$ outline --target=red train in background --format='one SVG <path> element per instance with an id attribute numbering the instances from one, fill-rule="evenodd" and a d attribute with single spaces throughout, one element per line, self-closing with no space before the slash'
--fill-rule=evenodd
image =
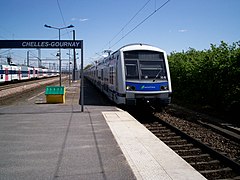
<path id="1" fill-rule="evenodd" d="M 7 63 L 6 65 L 0 64 L 0 83 L 2 83 L 14 81 L 18 81 L 32 79 L 37 78 L 52 77 L 60 75 L 58 70 L 53 70 L 46 68 L 33 67 L 16 65 L 12 64 L 8 65 Z"/>

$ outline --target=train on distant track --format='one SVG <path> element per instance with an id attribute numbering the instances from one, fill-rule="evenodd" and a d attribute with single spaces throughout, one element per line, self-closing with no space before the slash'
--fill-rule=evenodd
<path id="1" fill-rule="evenodd" d="M 19 81 L 32 79 L 37 78 L 52 77 L 57 76 L 59 75 L 59 71 L 55 70 L 51 70 L 47 68 L 40 68 L 36 67 L 22 66 L 11 64 L 0 64 L 0 83 L 5 83 L 15 81 Z"/>
<path id="2" fill-rule="evenodd" d="M 136 44 L 130 44 L 122 47 L 118 50 L 114 52 L 107 57 L 101 59 L 91 66 L 84 71 L 84 76 L 92 82 L 97 87 L 108 96 L 108 98 L 117 104 L 128 105 L 136 105 L 147 104 L 156 108 L 161 108 L 169 104 L 171 100 L 172 91 L 170 74 L 168 62 L 166 52 L 159 48 L 150 45 L 138 43 Z"/>

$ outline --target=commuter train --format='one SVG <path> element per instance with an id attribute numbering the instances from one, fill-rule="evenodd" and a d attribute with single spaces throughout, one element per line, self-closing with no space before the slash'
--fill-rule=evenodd
<path id="1" fill-rule="evenodd" d="M 88 79 L 94 84 L 103 92 L 107 95 L 109 99 L 113 101 L 117 104 L 128 105 L 136 105 L 147 104 L 156 108 L 160 108 L 169 104 L 171 100 L 172 91 L 169 67 L 166 52 L 163 50 L 153 46 L 139 43 L 140 44 L 131 44 L 124 46 L 107 57 L 102 59 L 98 61 L 93 65 L 84 71 L 84 76 Z"/>
<path id="2" fill-rule="evenodd" d="M 39 78 L 49 77 L 58 76 L 59 74 L 59 72 L 55 70 L 51 70 L 46 68 L 39 68 L 24 66 L 20 66 L 12 64 L 8 65 L 6 65 L 0 64 L 0 83 L 5 83 L 13 81 L 30 80 L 28 79 Z"/>

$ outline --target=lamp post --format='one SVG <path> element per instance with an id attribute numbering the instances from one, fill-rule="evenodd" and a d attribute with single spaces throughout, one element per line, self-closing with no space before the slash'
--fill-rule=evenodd
<path id="1" fill-rule="evenodd" d="M 47 28 L 57 29 L 59 32 L 59 44 L 60 42 L 60 38 L 61 34 L 60 36 L 60 30 L 69 28 L 73 28 L 75 26 L 71 25 L 64 27 L 59 28 L 57 27 L 50 26 L 46 24 L 43 26 Z M 61 49 L 59 46 L 59 55 L 58 53 L 59 57 L 59 71 L 60 77 L 59 75 L 60 87 L 61 85 L 61 76 L 62 72 L 61 67 Z"/>
<path id="2" fill-rule="evenodd" d="M 71 60 L 70 62 L 71 58 L 70 50 L 68 51 L 70 52 L 65 54 L 69 55 L 69 71 L 68 70 L 69 76 L 69 87 L 71 84 L 71 76 L 70 65 L 72 64 Z"/>

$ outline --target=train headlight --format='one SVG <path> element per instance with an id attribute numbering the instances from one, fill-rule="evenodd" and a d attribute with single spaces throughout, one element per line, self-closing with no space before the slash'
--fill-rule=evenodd
<path id="1" fill-rule="evenodd" d="M 168 90 L 168 86 L 161 86 L 160 89 L 161 91 L 165 91 Z"/>
<path id="2" fill-rule="evenodd" d="M 135 86 L 131 86 L 127 85 L 126 88 L 126 90 L 131 91 L 135 91 L 136 87 L 135 89 Z"/>

